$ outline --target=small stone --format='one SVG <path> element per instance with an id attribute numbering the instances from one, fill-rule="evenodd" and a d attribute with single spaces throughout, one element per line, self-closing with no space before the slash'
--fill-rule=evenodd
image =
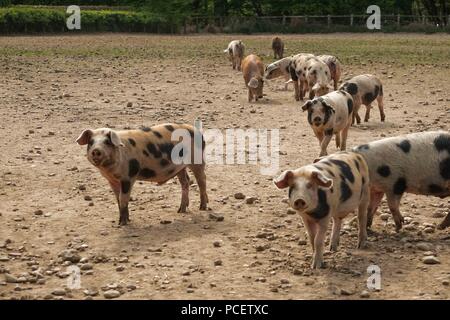
<path id="1" fill-rule="evenodd" d="M 222 264 L 222 260 L 218 259 L 219 260 L 215 260 L 214 263 L 215 266 L 222 266 L 223 262 Z"/>
<path id="2" fill-rule="evenodd" d="M 78 263 L 81 259 L 80 255 L 78 254 L 76 250 L 72 249 L 68 249 L 63 251 L 57 256 L 62 257 L 63 261 L 68 261 L 74 263 Z"/>
<path id="3" fill-rule="evenodd" d="M 303 245 L 302 246 L 307 244 L 307 241 L 305 240 L 299 240 L 298 243 L 299 245 Z"/>
<path id="4" fill-rule="evenodd" d="M 84 263 L 86 264 L 81 265 L 80 269 L 84 271 L 91 270 L 93 269 L 93 265 L 89 263 Z"/>
<path id="5" fill-rule="evenodd" d="M 291 208 L 288 208 L 287 210 L 287 214 L 290 215 L 294 215 L 298 212 L 297 211 Z"/>
<path id="6" fill-rule="evenodd" d="M 361 292 L 360 295 L 361 298 L 368 298 L 370 297 L 370 293 L 367 291 L 365 290 Z"/>
<path id="7" fill-rule="evenodd" d="M 340 294 L 346 296 L 350 296 L 354 294 L 355 292 L 351 290 L 345 289 L 341 289 L 340 292 Z"/>
<path id="8" fill-rule="evenodd" d="M 258 199 L 255 197 L 246 197 L 245 201 L 247 205 L 248 204 L 252 204 Z"/>
<path id="9" fill-rule="evenodd" d="M 86 195 L 85 197 L 84 195 L 84 200 L 87 201 L 91 201 L 92 199 L 92 197 L 88 195 Z"/>
<path id="10" fill-rule="evenodd" d="M 43 215 L 43 211 L 39 209 L 35 211 L 34 214 L 38 216 L 39 216 Z"/>
<path id="11" fill-rule="evenodd" d="M 245 199 L 245 195 L 243 193 L 239 192 L 234 194 L 234 198 L 240 200 Z"/>
<path id="12" fill-rule="evenodd" d="M 167 225 L 165 224 L 170 224 L 173 222 L 169 220 L 162 220 L 161 219 L 160 224 Z"/>
<path id="13" fill-rule="evenodd" d="M 116 298 L 120 296 L 120 292 L 116 290 L 108 290 L 104 292 L 104 297 L 107 299 L 112 299 Z"/>
<path id="14" fill-rule="evenodd" d="M 435 265 L 435 264 L 439 264 L 441 263 L 439 259 L 437 257 L 433 256 L 425 256 L 422 260 L 424 264 Z"/>
<path id="15" fill-rule="evenodd" d="M 127 104 L 127 107 L 130 108 L 134 105 L 133 104 L 130 100 Z"/>
<path id="16" fill-rule="evenodd" d="M 380 215 L 380 219 L 384 221 L 387 221 L 391 215 L 386 213 L 384 213 Z"/>
<path id="17" fill-rule="evenodd" d="M 209 218 L 212 220 L 218 221 L 219 222 L 224 220 L 224 217 L 221 215 L 214 213 L 209 213 Z"/>
<path id="18" fill-rule="evenodd" d="M 222 246 L 222 242 L 220 241 L 214 241 L 213 244 L 214 247 L 221 247 Z"/>
<path id="19" fill-rule="evenodd" d="M 422 251 L 432 251 L 433 249 L 433 245 L 429 243 L 425 242 L 418 242 L 416 245 L 417 248 Z"/>
<path id="20" fill-rule="evenodd" d="M 450 285 L 450 281 L 448 280 L 443 280 L 442 283 L 444 286 L 449 286 Z"/>
<path id="21" fill-rule="evenodd" d="M 17 278 L 14 276 L 7 273 L 5 275 L 5 279 L 6 283 L 17 283 L 19 282 L 18 278 Z"/>
<path id="22" fill-rule="evenodd" d="M 66 295 L 66 291 L 64 289 L 58 288 L 60 289 L 55 289 L 52 293 L 52 295 L 58 296 L 62 296 Z"/>

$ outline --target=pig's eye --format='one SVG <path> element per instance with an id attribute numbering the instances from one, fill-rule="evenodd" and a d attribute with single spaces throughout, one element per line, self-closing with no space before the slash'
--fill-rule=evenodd
<path id="1" fill-rule="evenodd" d="M 89 140 L 88 145 L 88 146 L 92 146 L 94 142 L 94 141 L 93 139 Z"/>
<path id="2" fill-rule="evenodd" d="M 112 144 L 110 140 L 108 139 L 106 140 L 105 140 L 104 144 L 108 146 L 112 146 Z"/>
<path id="3" fill-rule="evenodd" d="M 308 182 L 306 185 L 307 190 L 308 189 L 311 189 L 313 187 L 312 183 Z"/>

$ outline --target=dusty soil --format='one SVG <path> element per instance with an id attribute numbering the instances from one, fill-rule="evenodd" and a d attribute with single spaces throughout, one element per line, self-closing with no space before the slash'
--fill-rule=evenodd
<path id="1" fill-rule="evenodd" d="M 232 69 L 222 51 L 234 36 L 207 36 L 181 37 L 115 34 L 111 35 L 27 37 L 1 37 L 0 45 L 0 298 L 83 299 L 90 293 L 94 299 L 103 298 L 105 289 L 119 290 L 121 299 L 359 299 L 362 291 L 366 290 L 367 267 L 374 263 L 382 269 L 382 290 L 369 293 L 373 299 L 448 299 L 450 295 L 450 230 L 439 231 L 434 228 L 450 209 L 450 200 L 410 195 L 404 196 L 401 209 L 408 223 L 400 233 L 395 233 L 391 216 L 376 217 L 367 250 L 356 250 L 356 228 L 351 222 L 344 227 L 338 253 L 325 253 L 326 269 L 310 271 L 311 251 L 300 217 L 287 213 L 286 194 L 273 187 L 272 177 L 261 175 L 257 165 L 213 165 L 206 167 L 211 212 L 200 212 L 198 188 L 192 185 L 190 213 L 176 214 L 180 198 L 180 187 L 176 179 L 163 186 L 141 183 L 135 187 L 130 205 L 131 225 L 117 227 L 118 214 L 113 194 L 106 182 L 85 157 L 85 150 L 74 142 L 82 129 L 101 127 L 130 128 L 167 122 L 193 122 L 198 116 L 207 128 L 280 128 L 280 171 L 310 163 L 319 153 L 317 142 L 298 103 L 294 101 L 292 88 L 287 92 L 281 90 L 282 80 L 267 83 L 264 101 L 248 104 L 242 75 Z M 450 130 L 450 37 L 446 35 L 334 35 L 285 36 L 288 52 L 338 53 L 344 65 L 344 79 L 362 73 L 376 73 L 384 82 L 386 122 L 381 124 L 375 107 L 369 123 L 351 128 L 348 143 L 350 147 L 386 136 L 439 128 Z M 66 290 L 68 261 L 64 263 L 58 255 L 66 249 L 74 249 L 81 258 L 81 289 Z M 270 61 L 270 36 L 240 36 L 247 44 L 248 52 L 260 52 L 266 63 Z M 236 192 L 258 199 L 252 204 L 233 198 Z M 422 257 L 434 254 L 441 264 L 424 265 Z M 210 219 L 210 213 L 224 216 L 223 222 Z M 389 213 L 384 200 L 379 213 Z"/>

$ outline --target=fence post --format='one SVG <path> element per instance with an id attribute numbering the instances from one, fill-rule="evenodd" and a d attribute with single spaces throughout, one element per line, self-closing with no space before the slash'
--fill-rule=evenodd
<path id="1" fill-rule="evenodd" d="M 400 14 L 398 14 L 397 17 L 397 25 L 400 26 Z"/>
<path id="2" fill-rule="evenodd" d="M 187 34 L 187 19 L 185 16 L 184 21 L 184 34 Z"/>
<path id="3" fill-rule="evenodd" d="M 331 25 L 331 16 L 329 15 L 327 15 L 327 23 L 329 29 Z"/>
<path id="4" fill-rule="evenodd" d="M 354 22 L 354 16 L 355 15 L 351 14 L 350 19 L 350 25 L 353 26 Z"/>
<path id="5" fill-rule="evenodd" d="M 196 17 L 196 33 L 199 33 L 199 24 L 198 17 Z"/>

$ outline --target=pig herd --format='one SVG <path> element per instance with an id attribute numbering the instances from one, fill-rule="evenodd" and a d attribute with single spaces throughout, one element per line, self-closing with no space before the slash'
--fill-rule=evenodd
<path id="1" fill-rule="evenodd" d="M 442 198 L 450 196 L 450 133 L 445 131 L 421 132 L 379 140 L 345 151 L 350 127 L 362 121 L 358 114 L 361 104 L 366 106 L 364 121 L 369 121 L 372 104 L 376 100 L 379 109 L 381 122 L 385 120 L 383 100 L 384 90 L 382 82 L 376 76 L 369 74 L 358 75 L 341 84 L 342 64 L 336 56 L 304 53 L 283 57 L 285 48 L 283 41 L 278 37 L 272 39 L 275 62 L 265 66 L 261 58 L 254 54 L 245 56 L 245 46 L 242 40 L 233 40 L 224 51 L 228 55 L 234 69 L 241 71 L 248 91 L 248 101 L 257 101 L 263 97 L 263 89 L 265 81 L 281 77 L 285 79 L 285 90 L 291 82 L 294 87 L 294 99 L 298 101 L 308 98 L 298 109 L 307 112 L 307 120 L 319 142 L 318 158 L 314 162 L 301 168 L 285 170 L 273 183 L 280 189 L 288 189 L 288 204 L 301 215 L 313 252 L 312 268 L 324 267 L 323 258 L 325 237 L 330 221 L 333 221 L 330 242 L 330 251 L 336 251 L 338 246 L 342 219 L 350 213 L 357 211 L 359 232 L 357 248 L 364 248 L 367 240 L 367 229 L 371 227 L 374 215 L 384 195 L 398 231 L 402 228 L 403 218 L 399 209 L 402 196 L 406 193 L 435 196 Z M 172 140 L 172 133 L 177 129 L 186 129 L 192 137 L 202 134 L 198 129 L 186 124 L 162 124 L 150 128 L 144 127 L 137 130 L 116 131 L 106 128 L 84 130 L 76 141 L 79 145 L 87 145 L 87 158 L 108 181 L 116 197 L 119 209 L 119 225 L 126 225 L 129 221 L 128 203 L 133 185 L 137 180 L 152 181 L 162 185 L 177 175 L 182 193 L 179 212 L 185 212 L 189 203 L 189 179 L 186 168 L 193 172 L 200 191 L 200 210 L 206 210 L 208 201 L 206 185 L 205 162 L 188 165 L 180 164 L 172 160 L 172 153 L 177 143 Z M 333 137 L 341 151 L 328 156 L 327 147 Z M 438 227 L 444 229 L 450 225 L 450 212 Z M 192 145 L 192 148 L 200 148 L 202 154 L 206 144 L 201 137 L 201 146 Z"/>

